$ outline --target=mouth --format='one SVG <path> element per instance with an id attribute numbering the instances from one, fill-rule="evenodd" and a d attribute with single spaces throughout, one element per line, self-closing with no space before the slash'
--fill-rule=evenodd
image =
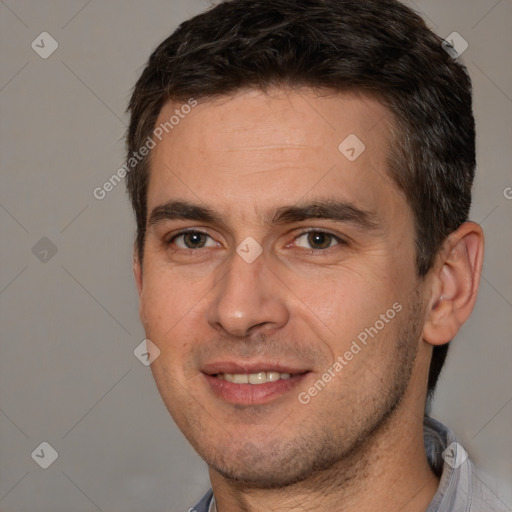
<path id="1" fill-rule="evenodd" d="M 279 367 L 267 365 L 244 365 L 227 363 L 214 365 L 203 369 L 203 374 L 210 389 L 217 398 L 227 403 L 239 405 L 257 405 L 266 403 L 291 393 L 305 378 L 311 371 L 289 367 Z"/>
<path id="2" fill-rule="evenodd" d="M 280 380 L 287 380 L 291 378 L 291 373 L 281 373 L 277 371 L 262 371 L 250 374 L 242 373 L 219 373 L 215 375 L 218 378 L 236 384 L 243 384 L 260 385 L 269 382 L 276 382 Z"/>

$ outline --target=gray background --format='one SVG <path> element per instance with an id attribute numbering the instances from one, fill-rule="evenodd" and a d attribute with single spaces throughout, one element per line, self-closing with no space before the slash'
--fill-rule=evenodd
<path id="1" fill-rule="evenodd" d="M 0 282 L 2 341 L 0 364 L 0 509 L 4 512 L 186 511 L 208 487 L 207 469 L 176 428 L 161 401 L 148 369 L 135 358 L 132 351 L 145 338 L 138 319 L 137 298 L 131 271 L 131 253 L 134 224 L 123 185 L 118 186 L 101 201 L 91 195 L 123 164 L 123 136 L 128 118 L 124 113 L 131 89 L 152 49 L 183 20 L 207 8 L 208 2 L 199 0 L 107 1 L 7 0 L 0 2 L 2 58 L 0 88 L 3 185 L 0 200 L 2 259 Z M 512 511 L 512 441 L 512 390 L 510 374 L 512 313 L 511 226 L 512 193 L 511 152 L 512 78 L 510 72 L 512 2 L 491 0 L 420 1 L 408 3 L 423 14 L 431 27 L 443 37 L 456 30 L 470 45 L 462 57 L 473 78 L 478 129 L 478 170 L 471 218 L 483 224 L 487 238 L 486 257 L 479 299 L 473 316 L 455 340 L 435 400 L 433 415 L 452 427 L 470 454 L 497 482 L 496 492 Z M 60 455 L 48 469 L 41 469 L 30 455 L 43 440 L 51 444 Z M 48 31 L 60 46 L 48 59 L 42 59 L 30 46 L 42 31 Z M 58 251 L 53 256 L 49 242 L 40 238 L 47 237 Z"/>

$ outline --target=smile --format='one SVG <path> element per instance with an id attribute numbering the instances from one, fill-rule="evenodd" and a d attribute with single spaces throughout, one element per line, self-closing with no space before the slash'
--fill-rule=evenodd
<path id="1" fill-rule="evenodd" d="M 268 382 L 275 382 L 279 380 L 286 380 L 291 378 L 291 373 L 282 373 L 275 371 L 261 371 L 254 373 L 247 374 L 241 373 L 220 373 L 215 376 L 218 378 L 236 384 L 250 384 L 257 385 L 264 384 Z"/>
<path id="2" fill-rule="evenodd" d="M 310 373 L 309 371 L 298 373 L 281 372 L 272 370 L 270 371 L 251 371 L 251 373 L 223 373 L 207 374 L 203 373 L 207 386 L 217 399 L 230 404 L 251 406 L 264 404 L 288 395 L 295 399 L 296 389 Z M 295 390 L 295 394 L 291 392 Z"/>

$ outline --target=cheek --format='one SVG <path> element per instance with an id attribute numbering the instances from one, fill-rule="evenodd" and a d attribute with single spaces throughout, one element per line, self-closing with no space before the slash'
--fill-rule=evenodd
<path id="1" fill-rule="evenodd" d="M 393 283 L 382 278 L 390 273 L 381 268 L 377 269 L 368 265 L 363 270 L 356 268 L 355 264 L 333 269 L 331 273 L 324 271 L 301 278 L 294 277 L 290 287 L 298 298 L 304 313 L 309 316 L 311 324 L 319 326 L 319 330 L 330 342 L 331 348 L 340 351 L 363 331 L 374 325 L 381 315 L 386 313 L 398 299 L 399 295 Z"/>
<path id="2" fill-rule="evenodd" d="M 143 292 L 140 299 L 141 307 L 141 315 L 144 319 L 143 324 L 147 338 L 154 342 L 160 350 L 161 354 L 152 366 L 157 363 L 172 371 L 177 378 L 193 375 L 195 370 L 195 347 L 211 335 L 206 318 L 207 307 L 213 296 L 215 282 L 210 274 L 201 277 L 192 275 L 181 269 L 172 270 L 155 266 L 146 272 Z"/>
<path id="3" fill-rule="evenodd" d="M 162 349 L 169 344 L 169 340 L 175 339 L 175 332 L 181 323 L 186 323 L 187 315 L 191 315 L 198 302 L 193 286 L 188 286 L 164 272 L 152 274 L 148 272 L 145 278 L 144 288 L 140 298 L 141 316 L 147 336 Z"/>

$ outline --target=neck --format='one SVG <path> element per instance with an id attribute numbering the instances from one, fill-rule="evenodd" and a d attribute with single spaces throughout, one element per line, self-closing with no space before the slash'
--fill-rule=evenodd
<path id="1" fill-rule="evenodd" d="M 418 399 L 409 400 L 405 398 L 380 429 L 342 460 L 305 480 L 285 488 L 273 489 L 258 489 L 228 480 L 211 468 L 210 475 L 218 512 L 235 511 L 248 512 L 266 510 L 277 512 L 306 510 L 313 512 L 326 510 L 367 512 L 377 510 L 383 511 L 422 512 L 427 508 L 437 489 L 439 481 L 429 467 L 424 447 L 423 428 L 423 414 L 418 412 L 417 406 L 411 407 Z"/>

